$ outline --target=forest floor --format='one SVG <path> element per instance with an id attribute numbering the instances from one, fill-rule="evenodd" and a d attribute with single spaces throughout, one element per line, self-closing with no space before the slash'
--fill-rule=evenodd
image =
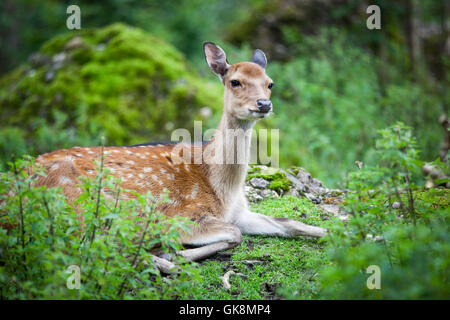
<path id="1" fill-rule="evenodd" d="M 327 257 L 324 251 L 324 244 L 318 239 L 306 237 L 292 238 L 253 236 L 244 236 L 242 245 L 220 253 L 207 260 L 201 261 L 198 265 L 202 281 L 194 283 L 190 294 L 180 299 L 287 299 L 291 298 L 312 299 L 318 298 L 318 272 L 321 266 L 327 263 Z M 255 212 L 271 216 L 292 218 L 308 224 L 325 227 L 334 221 L 335 217 L 327 215 L 308 199 L 289 196 L 278 198 L 268 199 L 256 204 L 251 204 L 251 209 Z M 231 270 L 236 273 L 229 278 L 231 289 L 225 289 L 222 282 L 222 278 L 226 272 Z"/>
<path id="2" fill-rule="evenodd" d="M 321 239 L 305 237 L 291 238 L 255 236 L 243 236 L 243 241 L 241 245 L 218 254 L 197 264 L 200 274 L 201 280 L 193 282 L 191 290 L 188 295 L 178 298 L 185 299 L 288 299 L 320 299 L 319 269 L 331 263 L 325 249 L 326 243 Z M 307 224 L 329 228 L 338 218 L 324 211 L 305 197 L 284 196 L 277 198 L 269 198 L 257 203 L 249 203 L 252 211 L 271 216 L 292 218 Z M 426 198 L 428 204 L 435 208 L 449 208 L 449 189 L 419 189 L 414 192 L 415 201 Z M 223 277 L 229 271 L 234 271 L 229 280 L 231 288 L 227 290 L 222 283 Z"/>

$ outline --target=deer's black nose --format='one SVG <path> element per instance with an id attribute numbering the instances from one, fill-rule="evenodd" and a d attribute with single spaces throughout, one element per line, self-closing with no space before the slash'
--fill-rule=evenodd
<path id="1" fill-rule="evenodd" d="M 272 104 L 270 100 L 266 99 L 259 99 L 255 102 L 257 102 L 257 105 L 259 112 L 266 113 L 270 111 L 272 107 Z"/>

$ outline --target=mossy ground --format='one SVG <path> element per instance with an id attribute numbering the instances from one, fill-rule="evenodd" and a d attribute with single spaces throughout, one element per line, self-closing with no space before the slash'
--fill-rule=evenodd
<path id="1" fill-rule="evenodd" d="M 239 246 L 198 264 L 202 281 L 193 283 L 190 295 L 181 299 L 283 299 L 296 298 L 311 299 L 318 298 L 319 286 L 317 275 L 319 268 L 328 261 L 323 250 L 324 244 L 319 240 L 305 237 L 292 239 L 278 237 L 244 236 L 243 243 Z M 251 205 L 251 209 L 256 212 L 277 217 L 287 217 L 310 224 L 325 227 L 333 220 L 322 220 L 328 218 L 313 204 L 307 199 L 288 196 L 282 198 L 268 199 L 260 203 Z M 234 275 L 230 277 L 231 290 L 223 289 L 222 276 L 229 270 L 233 270 L 237 273 L 243 273 L 244 277 Z M 249 260 L 256 260 L 259 262 L 252 264 L 244 263 Z"/>
<path id="2" fill-rule="evenodd" d="M 269 168 L 262 169 L 259 167 L 254 167 L 249 170 L 246 180 L 249 180 L 253 178 L 262 178 L 270 182 L 268 188 L 273 190 L 280 194 L 284 193 L 290 190 L 291 182 L 286 176 L 285 173 L 276 168 L 269 167 Z"/>
<path id="3" fill-rule="evenodd" d="M 278 237 L 244 236 L 242 244 L 237 247 L 221 253 L 197 264 L 200 272 L 201 280 L 192 283 L 192 290 L 188 296 L 180 297 L 182 299 L 321 299 L 319 270 L 331 263 L 324 249 L 326 244 L 321 240 L 303 237 L 290 239 Z M 288 217 L 302 222 L 327 228 L 337 221 L 335 217 L 327 215 L 307 199 L 290 196 L 286 196 L 275 199 L 267 199 L 259 203 L 251 205 L 252 211 L 276 217 Z M 431 189 L 414 192 L 414 198 L 418 200 L 426 198 L 436 208 L 444 209 L 449 207 L 449 189 Z M 245 276 L 232 275 L 230 278 L 231 290 L 225 289 L 222 284 L 222 277 L 230 269 Z M 257 263 L 246 263 L 246 261 L 257 261 Z"/>

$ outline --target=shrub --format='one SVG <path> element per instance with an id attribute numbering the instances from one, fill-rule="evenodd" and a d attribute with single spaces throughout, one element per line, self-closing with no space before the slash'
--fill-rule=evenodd
<path id="1" fill-rule="evenodd" d="M 450 219 L 447 199 L 450 194 L 447 189 L 437 190 L 423 190 L 416 182 L 420 182 L 419 170 L 421 163 L 417 158 L 418 153 L 410 128 L 399 123 L 380 132 L 381 138 L 377 140 L 377 153 L 380 166 L 364 167 L 350 175 L 350 191 L 346 198 L 345 208 L 351 215 L 347 223 L 339 223 L 333 226 L 328 237 L 327 250 L 332 263 L 321 270 L 322 297 L 344 299 L 448 299 L 450 292 L 448 284 L 450 265 L 449 225 Z M 381 273 L 381 289 L 369 289 L 366 282 L 370 275 L 366 271 L 368 266 L 379 266 Z"/>
<path id="2" fill-rule="evenodd" d="M 298 36 L 295 42 L 301 52 L 286 63 L 268 63 L 268 73 L 276 84 L 272 94 L 275 116 L 266 120 L 269 125 L 280 129 L 280 166 L 285 167 L 292 165 L 302 166 L 327 185 L 345 187 L 344 179 L 348 172 L 352 170 L 354 160 L 358 159 L 370 165 L 376 165 L 373 143 L 377 136 L 377 131 L 400 121 L 412 127 L 414 135 L 420 137 L 418 144 L 422 151 L 424 160 L 433 160 L 439 151 L 439 142 L 442 138 L 442 130 L 438 122 L 439 117 L 445 110 L 443 102 L 448 99 L 447 95 L 442 96 L 433 88 L 428 88 L 407 79 L 398 65 L 383 66 L 379 58 L 356 46 L 349 45 L 349 39 L 345 33 L 335 29 L 324 29 L 315 37 Z M 385 79 L 379 79 L 380 68 L 390 75 Z"/>
<path id="3" fill-rule="evenodd" d="M 127 201 L 119 200 L 119 195 L 129 191 L 121 189 L 117 179 L 107 175 L 100 162 L 97 177 L 93 180 L 85 179 L 80 186 L 83 192 L 78 201 L 73 204 L 68 204 L 60 188 L 32 187 L 34 177 L 27 174 L 27 168 L 34 167 L 37 174 L 43 174 L 29 159 L 13 161 L 10 172 L 2 173 L 0 184 L 0 222 L 9 228 L 0 229 L 0 299 L 163 299 L 174 298 L 187 292 L 187 279 L 197 279 L 197 273 L 187 264 L 173 253 L 181 248 L 177 238 L 181 230 L 187 230 L 189 224 L 182 218 L 167 218 L 155 209 L 158 205 L 169 200 L 166 196 L 156 198 L 149 194 L 135 194 L 136 199 Z M 164 277 L 154 265 L 150 251 L 151 248 L 158 248 L 162 252 L 172 253 L 176 257 L 175 262 L 180 266 L 178 274 Z M 73 266 L 80 268 L 81 286 L 79 290 L 69 288 L 65 285 L 72 282 Z"/>

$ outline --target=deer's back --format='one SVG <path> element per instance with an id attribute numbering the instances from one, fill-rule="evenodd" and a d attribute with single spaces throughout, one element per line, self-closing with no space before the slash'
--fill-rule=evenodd
<path id="1" fill-rule="evenodd" d="M 141 194 L 151 192 L 153 196 L 158 196 L 169 190 L 169 199 L 173 202 L 161 208 L 168 217 L 175 215 L 189 217 L 195 220 L 205 215 L 220 217 L 222 210 L 222 205 L 209 182 L 207 166 L 202 164 L 193 164 L 193 160 L 188 162 L 180 158 L 174 159 L 171 152 L 175 145 L 171 144 L 160 144 L 126 147 L 104 147 L 103 152 L 104 157 L 103 166 L 108 169 L 110 174 L 120 179 L 122 188 L 135 191 Z M 79 185 L 81 182 L 80 177 L 85 176 L 93 179 L 98 174 L 97 170 L 101 161 L 102 147 L 78 147 L 56 151 L 39 156 L 36 162 L 44 167 L 47 176 L 38 178 L 37 185 L 45 185 L 49 187 L 61 186 L 68 200 L 72 202 L 78 198 L 82 191 Z M 122 193 L 121 198 L 125 199 L 134 197 L 131 193 Z M 112 192 L 106 189 L 105 194 Z"/>

